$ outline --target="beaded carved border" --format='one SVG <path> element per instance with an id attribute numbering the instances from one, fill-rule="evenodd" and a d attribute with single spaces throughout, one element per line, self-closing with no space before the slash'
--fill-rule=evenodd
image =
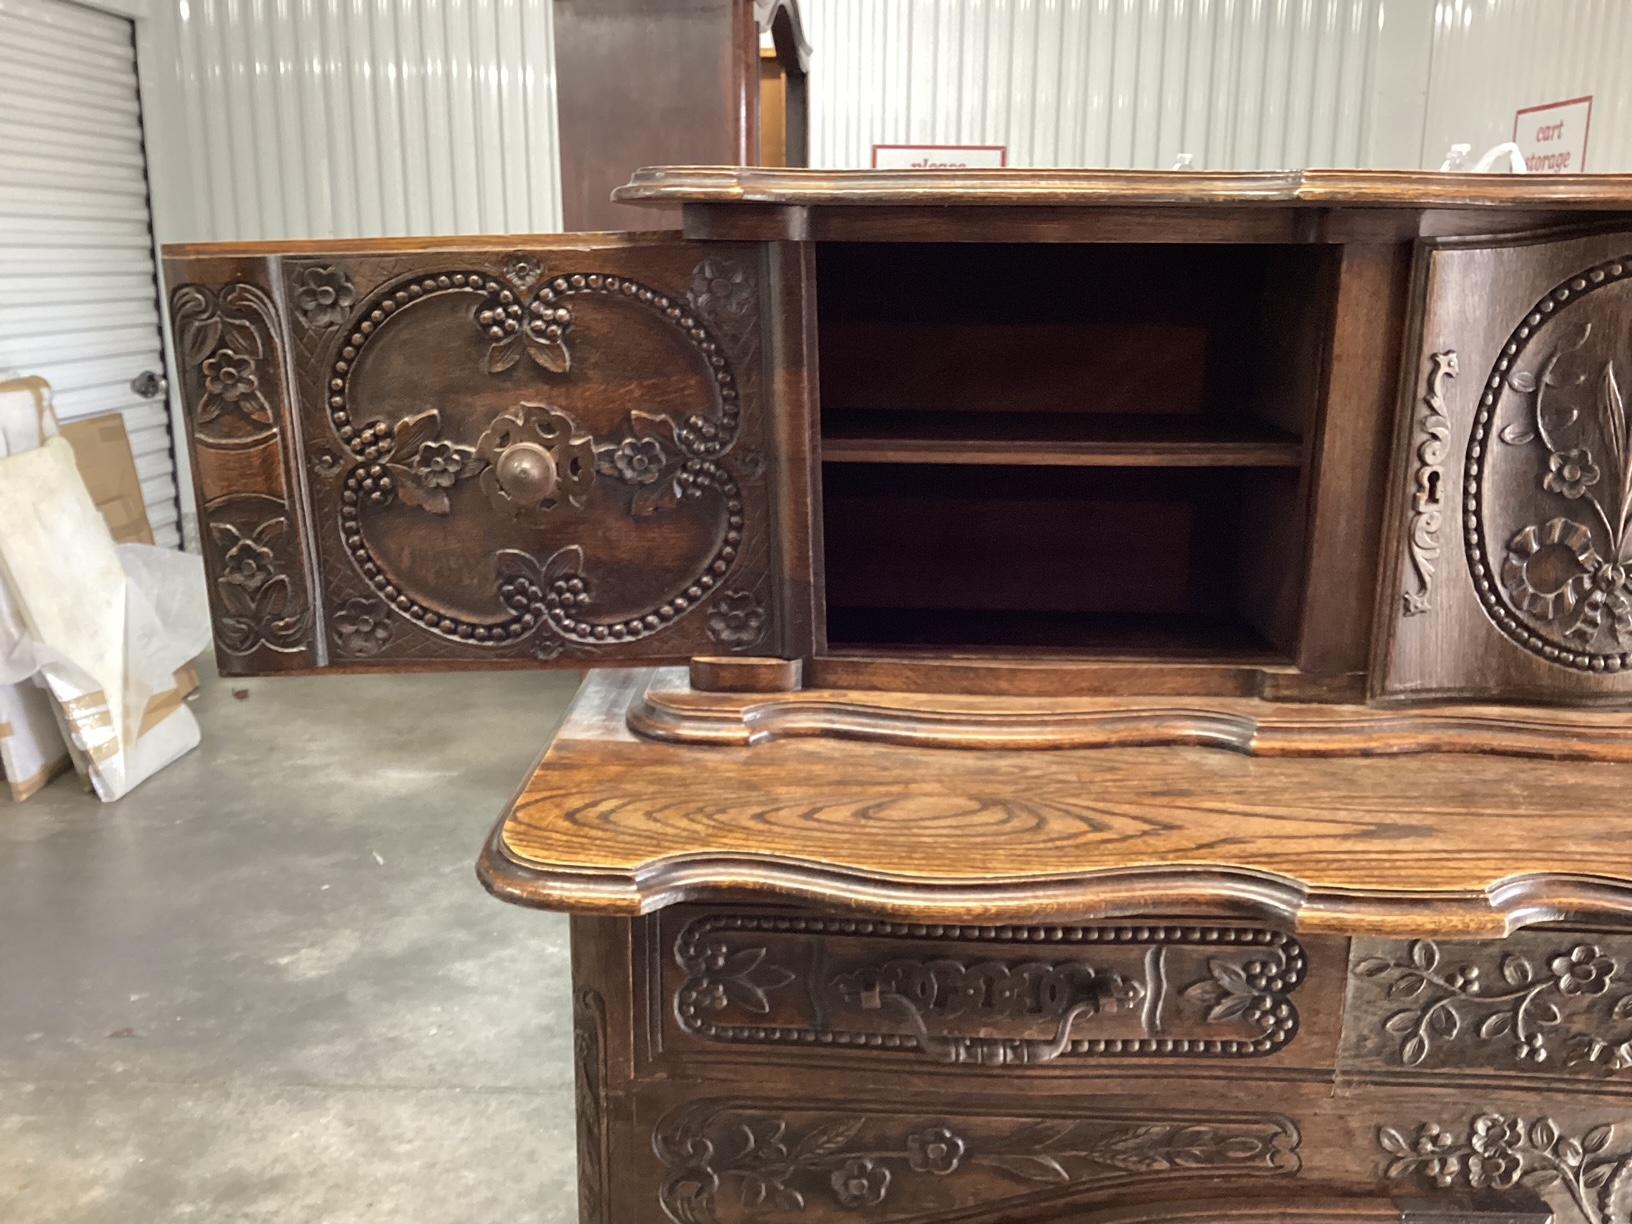
<path id="1" fill-rule="evenodd" d="M 713 1041 L 843 1047 L 919 1053 L 942 1063 L 1039 1064 L 1064 1056 L 1245 1057 L 1272 1054 L 1295 1036 L 1299 1017 L 1290 996 L 1306 977 L 1306 952 L 1295 939 L 1279 931 L 1217 925 L 985 926 L 902 923 L 857 919 L 718 914 L 691 920 L 674 940 L 673 959 L 685 975 L 672 994 L 674 1014 L 683 1031 Z M 1077 1036 L 1077 1027 L 1101 1026 L 1106 1036 Z"/>

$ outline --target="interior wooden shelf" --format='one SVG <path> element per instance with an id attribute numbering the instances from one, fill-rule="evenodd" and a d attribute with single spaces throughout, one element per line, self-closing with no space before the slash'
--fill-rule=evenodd
<path id="1" fill-rule="evenodd" d="M 1260 634 L 1243 620 L 1226 615 L 1188 614 L 1124 614 L 1071 612 L 841 607 L 827 608 L 828 643 L 834 649 L 899 652 L 920 648 L 955 649 L 1119 658 L 1203 659 L 1213 661 L 1272 663 L 1282 660 Z"/>
<path id="2" fill-rule="evenodd" d="M 1002 412 L 841 409 L 823 411 L 823 460 L 839 463 L 989 464 L 1077 467 L 1178 467 L 1297 468 L 1302 461 L 1303 443 L 1296 436 L 1244 416 L 1147 413 Z"/>

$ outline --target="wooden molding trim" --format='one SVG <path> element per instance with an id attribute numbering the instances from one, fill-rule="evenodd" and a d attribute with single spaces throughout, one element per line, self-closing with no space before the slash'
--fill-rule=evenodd
<path id="1" fill-rule="evenodd" d="M 928 694 L 799 690 L 788 693 L 704 691 L 654 683 L 629 707 L 629 729 L 648 738 L 681 744 L 747 746 L 794 737 L 827 737 L 916 747 L 982 749 L 1188 746 L 1217 748 L 1262 757 L 1384 756 L 1446 752 L 1572 761 L 1632 763 L 1632 717 L 1607 711 L 1469 706 L 1399 709 L 1225 698 L 1194 705 L 1175 705 L 1172 699 L 1004 699 Z"/>
<path id="2" fill-rule="evenodd" d="M 982 881 L 889 880 L 812 862 L 713 852 L 658 857 L 631 871 L 552 867 L 520 859 L 509 849 L 502 820 L 490 836 L 477 862 L 477 879 L 498 900 L 528 907 L 602 916 L 636 916 L 684 902 L 784 902 L 819 906 L 823 910 L 911 920 L 1001 924 L 1047 922 L 1072 923 L 1143 917 L 1256 919 L 1299 934 L 1379 935 L 1396 938 L 1499 939 L 1525 927 L 1545 922 L 1584 921 L 1632 924 L 1632 882 L 1550 873 L 1512 877 L 1473 893 L 1319 889 L 1263 871 L 1197 866 L 1106 869 L 1063 878 L 989 879 Z"/>
<path id="3" fill-rule="evenodd" d="M 664 166 L 642 168 L 612 194 L 617 202 L 661 206 L 746 202 L 781 205 L 960 204 L 995 206 L 1033 204 L 1175 206 L 1221 204 L 1268 203 L 1309 206 L 1462 207 L 1538 204 L 1553 208 L 1625 210 L 1632 201 L 1632 175 L 1517 176 L 1406 171 L 1313 170 L 1276 172 L 1142 171 L 1043 169 L 890 171 L 708 166 Z"/>

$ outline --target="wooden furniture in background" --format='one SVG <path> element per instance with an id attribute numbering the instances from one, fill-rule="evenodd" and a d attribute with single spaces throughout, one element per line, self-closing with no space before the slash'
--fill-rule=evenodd
<path id="1" fill-rule="evenodd" d="M 810 52 L 794 0 L 554 0 L 553 24 L 564 227 L 571 231 L 669 228 L 677 223 L 677 215 L 613 203 L 611 192 L 623 183 L 631 166 L 662 163 L 805 165 L 808 138 L 807 75 Z"/>
<path id="2" fill-rule="evenodd" d="M 581 1216 L 589 1224 L 1220 1219 L 1632 1222 L 1632 856 L 1632 431 L 1623 394 L 1632 336 L 1632 180 L 1365 173 L 833 172 L 692 166 L 639 172 L 620 200 L 682 210 L 682 234 L 172 248 L 167 265 L 224 671 L 548 665 L 598 669 L 481 857 L 481 879 L 504 900 L 573 913 Z"/>

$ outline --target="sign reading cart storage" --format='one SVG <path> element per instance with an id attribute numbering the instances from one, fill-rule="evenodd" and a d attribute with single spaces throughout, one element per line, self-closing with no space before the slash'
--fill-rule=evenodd
<path id="1" fill-rule="evenodd" d="M 1591 95 L 1577 98 L 1520 109 L 1516 112 L 1513 139 L 1523 153 L 1528 173 L 1539 174 L 1584 173 L 1592 100 Z"/>
<path id="2" fill-rule="evenodd" d="M 872 167 L 880 169 L 1002 168 L 1006 166 L 1006 146 L 874 144 L 872 152 Z"/>

